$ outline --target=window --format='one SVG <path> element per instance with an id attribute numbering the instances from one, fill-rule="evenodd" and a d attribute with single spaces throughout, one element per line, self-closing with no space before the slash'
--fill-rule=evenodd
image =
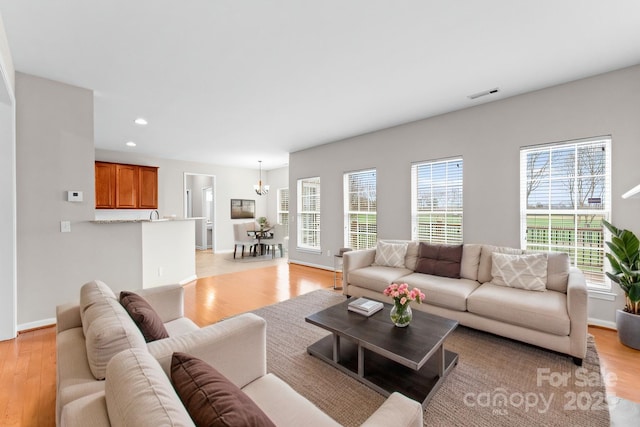
<path id="1" fill-rule="evenodd" d="M 376 169 L 370 170 L 347 173 L 344 176 L 344 193 L 345 227 L 344 246 L 354 249 L 363 249 L 375 247 L 377 239 L 377 212 L 376 195 Z"/>
<path id="2" fill-rule="evenodd" d="M 590 287 L 610 288 L 604 274 L 604 242 L 605 238 L 602 220 L 610 217 L 611 137 L 602 138 L 539 146 L 522 148 L 520 164 L 521 174 L 521 248 L 536 250 L 568 252 L 572 263 L 583 271 Z"/>
<path id="3" fill-rule="evenodd" d="M 319 252 L 321 250 L 320 241 L 320 177 L 298 179 L 297 198 L 298 221 L 297 248 L 306 249 Z"/>
<path id="4" fill-rule="evenodd" d="M 277 194 L 277 223 L 283 225 L 288 231 L 289 223 L 289 188 L 279 188 Z"/>
<path id="5" fill-rule="evenodd" d="M 425 162 L 412 165 L 412 240 L 443 244 L 461 244 L 463 240 L 463 161 L 461 157 L 443 160 Z"/>

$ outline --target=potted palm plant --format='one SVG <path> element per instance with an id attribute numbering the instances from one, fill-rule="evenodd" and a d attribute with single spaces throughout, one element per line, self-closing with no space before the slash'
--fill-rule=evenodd
<path id="1" fill-rule="evenodd" d="M 635 349 L 640 349 L 640 241 L 634 233 L 628 230 L 618 228 L 606 221 L 602 222 L 611 233 L 611 241 L 606 242 L 611 252 L 606 254 L 611 266 L 611 272 L 606 272 L 607 276 L 621 287 L 625 294 L 625 305 L 624 310 L 616 310 L 616 325 L 621 343 Z"/>

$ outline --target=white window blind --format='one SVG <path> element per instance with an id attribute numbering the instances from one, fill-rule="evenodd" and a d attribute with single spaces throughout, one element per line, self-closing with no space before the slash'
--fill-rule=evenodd
<path id="1" fill-rule="evenodd" d="M 316 251 L 321 251 L 320 240 L 320 177 L 311 178 L 299 179 L 297 182 L 297 208 L 298 212 L 297 237 L 297 244 L 298 248 Z"/>
<path id="2" fill-rule="evenodd" d="M 583 270 L 589 286 L 600 288 L 610 288 L 604 274 L 605 237 L 602 219 L 610 219 L 611 199 L 611 137 L 601 138 L 522 148 L 520 164 L 521 174 L 521 248 L 533 250 L 565 252 L 569 254 L 572 264 Z"/>
<path id="3" fill-rule="evenodd" d="M 288 231 L 289 223 L 289 188 L 279 188 L 277 194 L 277 220 L 278 224 L 282 224 Z"/>
<path id="4" fill-rule="evenodd" d="M 432 161 L 413 164 L 411 169 L 412 181 L 412 240 L 443 244 L 461 244 L 463 240 L 463 158 L 453 158 L 451 159 Z"/>
<path id="5" fill-rule="evenodd" d="M 345 226 L 344 246 L 354 249 L 364 249 L 374 247 L 377 241 L 377 214 L 376 191 L 376 169 L 363 171 L 353 172 L 344 174 L 344 192 Z"/>

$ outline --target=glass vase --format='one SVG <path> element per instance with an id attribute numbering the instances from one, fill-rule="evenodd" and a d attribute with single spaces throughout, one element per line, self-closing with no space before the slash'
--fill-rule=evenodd
<path id="1" fill-rule="evenodd" d="M 412 310 L 408 302 L 405 306 L 395 303 L 391 309 L 390 317 L 395 326 L 400 327 L 405 327 L 409 325 L 412 319 Z"/>

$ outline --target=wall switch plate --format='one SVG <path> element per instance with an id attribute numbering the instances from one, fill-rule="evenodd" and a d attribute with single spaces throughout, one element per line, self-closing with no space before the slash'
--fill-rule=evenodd
<path id="1" fill-rule="evenodd" d="M 61 221 L 60 226 L 60 231 L 64 233 L 67 232 L 71 232 L 71 222 L 69 221 Z"/>

